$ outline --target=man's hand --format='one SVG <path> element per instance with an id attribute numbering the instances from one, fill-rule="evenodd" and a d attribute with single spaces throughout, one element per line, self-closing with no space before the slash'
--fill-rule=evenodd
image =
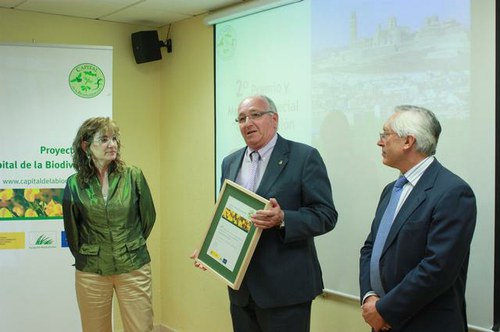
<path id="1" fill-rule="evenodd" d="M 370 325 L 374 330 L 376 332 L 389 330 L 392 327 L 387 323 L 386 323 L 382 316 L 378 312 L 375 305 L 380 298 L 377 296 L 371 296 L 366 299 L 361 308 L 362 310 L 362 315 L 366 323 Z"/>
<path id="2" fill-rule="evenodd" d="M 258 210 L 252 217 L 252 221 L 255 227 L 265 229 L 276 227 L 280 225 L 284 217 L 284 213 L 280 206 L 275 198 L 272 198 L 269 200 L 270 204 L 270 209 L 264 210 Z"/>
<path id="3" fill-rule="evenodd" d="M 200 269 L 204 271 L 206 270 L 206 267 L 204 265 L 197 261 L 198 254 L 198 250 L 196 248 L 190 257 L 192 259 L 195 261 L 194 264 L 195 267 Z"/>

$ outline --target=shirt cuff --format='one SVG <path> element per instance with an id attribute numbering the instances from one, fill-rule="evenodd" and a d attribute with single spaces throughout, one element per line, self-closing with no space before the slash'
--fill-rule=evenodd
<path id="1" fill-rule="evenodd" d="M 373 296 L 378 296 L 374 291 L 370 291 L 368 292 L 363 296 L 362 300 L 362 304 L 364 304 L 364 303 L 368 297 Z"/>

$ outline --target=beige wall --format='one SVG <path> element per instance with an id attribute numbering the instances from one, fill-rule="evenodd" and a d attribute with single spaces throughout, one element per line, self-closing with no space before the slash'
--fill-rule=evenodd
<path id="1" fill-rule="evenodd" d="M 162 85 L 165 89 L 161 97 L 162 110 L 161 119 L 161 198 L 161 202 L 164 213 L 161 232 L 161 256 L 162 322 L 171 328 L 180 331 L 230 331 L 230 326 L 225 288 L 222 283 L 214 279 L 207 273 L 195 269 L 189 257 L 195 248 L 200 244 L 210 218 L 215 199 L 214 186 L 214 102 L 212 40 L 212 29 L 204 25 L 199 18 L 174 24 L 170 32 L 173 43 L 173 52 L 167 55 L 162 64 Z"/>

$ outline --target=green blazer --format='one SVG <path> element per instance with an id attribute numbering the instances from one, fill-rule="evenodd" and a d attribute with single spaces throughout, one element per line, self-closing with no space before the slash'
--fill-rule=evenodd
<path id="1" fill-rule="evenodd" d="M 102 275 L 111 275 L 125 273 L 135 270 L 150 262 L 150 257 L 146 244 L 146 240 L 150 233 L 155 222 L 156 214 L 151 194 L 145 178 L 141 170 L 137 167 L 127 166 L 122 174 L 112 172 L 109 176 L 109 189 L 107 202 L 103 197 L 100 184 L 96 176 L 87 187 L 81 188 L 77 181 L 76 173 L 68 178 L 64 193 L 63 206 L 64 227 L 70 250 L 75 259 L 75 268 L 81 271 L 95 273 Z"/>

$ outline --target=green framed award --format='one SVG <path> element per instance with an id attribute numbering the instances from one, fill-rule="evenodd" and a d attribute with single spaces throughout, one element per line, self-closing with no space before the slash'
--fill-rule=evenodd
<path id="1" fill-rule="evenodd" d="M 251 216 L 258 210 L 266 209 L 269 201 L 226 178 L 223 184 L 215 207 L 212 219 L 198 254 L 197 261 L 221 278 L 233 289 L 237 290 L 240 286 L 263 229 L 256 228 L 251 221 Z"/>

